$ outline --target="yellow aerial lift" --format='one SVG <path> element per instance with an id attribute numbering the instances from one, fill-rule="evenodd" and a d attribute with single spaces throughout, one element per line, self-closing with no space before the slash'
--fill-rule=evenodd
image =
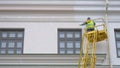
<path id="1" fill-rule="evenodd" d="M 80 54 L 78 64 L 78 68 L 96 68 L 96 53 L 95 55 L 96 49 L 96 43 L 100 41 L 102 41 L 108 38 L 107 33 L 107 31 L 106 24 L 104 23 L 100 25 L 98 25 L 94 27 L 96 29 L 93 31 L 88 32 L 87 33 L 86 28 L 82 37 L 82 45 L 80 49 Z M 98 30 L 98 27 L 102 27 L 102 29 L 100 30 Z"/>

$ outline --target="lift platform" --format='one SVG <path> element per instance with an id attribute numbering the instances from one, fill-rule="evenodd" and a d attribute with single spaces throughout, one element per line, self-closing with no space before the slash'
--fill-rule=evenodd
<path id="1" fill-rule="evenodd" d="M 97 42 L 107 39 L 107 34 L 105 24 L 103 24 L 95 26 L 96 30 L 90 32 L 86 32 L 85 35 L 89 42 L 93 42 L 95 40 L 93 39 L 95 32 L 97 34 L 96 37 L 97 37 L 96 42 Z M 101 30 L 97 30 L 97 27 L 101 26 L 100 27 L 102 26 L 104 28 Z"/>
<path id="2" fill-rule="evenodd" d="M 108 38 L 107 33 L 106 25 L 104 24 L 99 25 L 95 26 L 95 30 L 94 31 L 86 32 L 86 30 L 82 37 L 82 45 L 80 51 L 80 55 L 78 63 L 78 68 L 96 68 L 96 43 L 102 41 L 103 41 Z M 102 30 L 98 30 L 97 27 L 101 27 L 102 25 Z"/>

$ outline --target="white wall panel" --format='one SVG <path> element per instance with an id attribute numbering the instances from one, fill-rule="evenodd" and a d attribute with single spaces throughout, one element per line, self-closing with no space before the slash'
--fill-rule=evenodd
<path id="1" fill-rule="evenodd" d="M 114 29 L 119 29 L 120 28 L 119 24 L 120 26 L 120 23 L 113 23 L 115 22 L 109 24 L 109 29 L 108 30 L 110 34 L 109 39 L 110 43 L 109 41 L 110 47 L 111 52 L 110 50 L 111 54 L 112 64 L 115 65 L 120 65 L 120 58 L 117 58 L 116 45 L 115 41 L 112 40 L 115 40 L 115 34 L 114 36 L 115 32 L 114 34 Z"/>
<path id="2" fill-rule="evenodd" d="M 40 22 L 36 23 L 28 23 L 30 22 L 26 23 L 27 22 L 21 23 L 17 22 L 15 23 L 3 22 L 5 23 L 0 23 L 0 28 L 23 28 L 25 29 L 24 46 L 24 54 L 50 54 L 48 53 L 53 54 L 57 54 L 57 50 L 58 52 L 57 48 L 58 44 L 57 46 L 58 39 L 57 41 L 57 29 L 60 28 L 76 28 L 80 29 L 80 27 L 78 23 L 74 24 L 76 23 L 69 23 L 71 24 L 67 23 L 38 23 Z"/>

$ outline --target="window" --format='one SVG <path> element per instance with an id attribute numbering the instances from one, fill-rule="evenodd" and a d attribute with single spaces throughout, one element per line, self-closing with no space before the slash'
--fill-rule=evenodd
<path id="1" fill-rule="evenodd" d="M 115 30 L 115 32 L 116 44 L 117 56 L 120 57 L 120 30 Z"/>
<path id="2" fill-rule="evenodd" d="M 80 52 L 81 38 L 81 30 L 79 29 L 58 29 L 58 54 L 79 54 Z"/>
<path id="3" fill-rule="evenodd" d="M 0 54 L 23 54 L 23 49 L 24 35 L 24 30 L 22 29 L 0 29 Z"/>

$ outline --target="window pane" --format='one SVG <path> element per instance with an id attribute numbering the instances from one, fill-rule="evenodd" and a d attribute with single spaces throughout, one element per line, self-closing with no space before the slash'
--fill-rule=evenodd
<path id="1" fill-rule="evenodd" d="M 5 49 L 1 49 L 0 52 L 2 54 L 6 54 L 6 50 Z"/>
<path id="2" fill-rule="evenodd" d="M 7 37 L 7 32 L 2 32 L 2 37 L 5 38 Z"/>
<path id="3" fill-rule="evenodd" d="M 7 44 L 5 41 L 1 41 L 1 48 L 6 48 Z"/>
<path id="4" fill-rule="evenodd" d="M 73 42 L 72 41 L 68 41 L 67 44 L 67 48 L 73 48 Z"/>
<path id="5" fill-rule="evenodd" d="M 76 49 L 75 52 L 76 54 L 80 54 L 80 49 Z"/>
<path id="6" fill-rule="evenodd" d="M 67 32 L 67 38 L 73 38 L 73 32 Z"/>
<path id="7" fill-rule="evenodd" d="M 16 51 L 17 54 L 22 54 L 22 50 L 18 49 Z"/>
<path id="8" fill-rule="evenodd" d="M 120 49 L 118 49 L 118 56 L 120 56 Z"/>
<path id="9" fill-rule="evenodd" d="M 73 49 L 68 49 L 67 52 L 67 54 L 73 54 Z"/>
<path id="10" fill-rule="evenodd" d="M 120 32 L 116 32 L 116 38 L 120 38 Z"/>
<path id="11" fill-rule="evenodd" d="M 14 54 L 14 50 L 13 49 L 9 49 L 8 52 L 8 54 Z"/>
<path id="12" fill-rule="evenodd" d="M 117 41 L 117 48 L 120 48 L 120 41 Z"/>
<path id="13" fill-rule="evenodd" d="M 17 42 L 16 48 L 17 47 L 18 48 L 22 48 L 22 42 Z"/>
<path id="14" fill-rule="evenodd" d="M 19 38 L 23 37 L 23 32 L 18 32 L 17 37 Z"/>
<path id="15" fill-rule="evenodd" d="M 14 48 L 15 46 L 15 42 L 13 41 L 9 41 L 8 46 L 10 48 Z"/>
<path id="16" fill-rule="evenodd" d="M 80 41 L 76 41 L 75 44 L 75 48 L 80 48 Z"/>
<path id="17" fill-rule="evenodd" d="M 65 49 L 60 49 L 60 54 L 65 54 Z"/>
<path id="18" fill-rule="evenodd" d="M 15 37 L 16 33 L 14 32 L 9 32 L 9 37 Z"/>
<path id="19" fill-rule="evenodd" d="M 80 38 L 80 32 L 75 32 L 75 38 Z"/>
<path id="20" fill-rule="evenodd" d="M 65 48 L 65 42 L 60 42 L 60 48 Z"/>
<path id="21" fill-rule="evenodd" d="M 64 32 L 60 32 L 59 37 L 61 38 L 65 38 L 65 33 Z"/>

